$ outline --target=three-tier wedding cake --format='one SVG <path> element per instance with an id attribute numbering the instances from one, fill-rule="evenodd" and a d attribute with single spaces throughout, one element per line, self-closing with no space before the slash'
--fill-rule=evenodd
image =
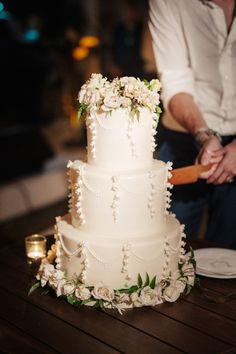
<path id="1" fill-rule="evenodd" d="M 79 93 L 79 116 L 85 116 L 87 127 L 87 163 L 80 161 L 68 161 L 69 213 L 56 219 L 55 235 L 56 241 L 54 248 L 56 255 L 55 266 L 46 261 L 42 262 L 37 278 L 42 286 L 48 285 L 54 289 L 58 296 L 65 296 L 70 304 L 96 306 L 121 309 L 125 308 L 159 304 L 164 301 L 175 301 L 186 288 L 190 289 L 194 282 L 194 272 L 191 260 L 186 258 L 184 249 L 185 241 L 184 228 L 169 211 L 172 185 L 168 181 L 171 175 L 171 164 L 152 159 L 155 146 L 155 136 L 159 113 L 159 96 L 160 84 L 158 80 L 148 82 L 130 77 L 117 78 L 110 82 L 100 74 L 93 74 L 89 81 L 84 84 Z"/>

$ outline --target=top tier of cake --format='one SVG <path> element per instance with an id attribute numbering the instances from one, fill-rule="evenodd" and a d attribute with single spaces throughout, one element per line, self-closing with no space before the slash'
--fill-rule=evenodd
<path id="1" fill-rule="evenodd" d="M 159 115 L 159 94 L 160 84 L 158 80 L 152 80 L 150 83 L 133 77 L 125 77 L 109 81 L 100 74 L 93 74 L 91 78 L 82 87 L 79 93 L 79 116 L 85 115 L 87 127 L 88 163 L 96 167 L 112 170 L 138 170 L 142 168 L 147 168 L 152 165 L 153 156 L 153 152 L 155 148 L 155 136 Z"/>
<path id="2" fill-rule="evenodd" d="M 107 168 L 117 170 L 138 169 L 148 167 L 152 164 L 153 156 L 153 152 L 155 148 L 155 142 L 154 135 L 156 131 L 153 126 L 153 114 L 147 108 L 141 108 L 139 111 L 139 120 L 129 116 L 130 110 L 127 108 L 120 108 L 115 110 L 114 110 L 109 114 L 106 112 L 100 112 L 96 111 L 90 114 L 87 120 L 87 139 L 88 143 L 87 150 L 88 164 L 101 168 Z"/>

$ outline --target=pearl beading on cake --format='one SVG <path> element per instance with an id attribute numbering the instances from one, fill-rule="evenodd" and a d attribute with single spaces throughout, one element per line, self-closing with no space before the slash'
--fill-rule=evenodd
<path id="1" fill-rule="evenodd" d="M 79 247 L 78 249 L 79 253 L 78 254 L 81 259 L 81 267 L 82 265 L 80 276 L 79 274 L 79 278 L 84 284 L 86 281 L 87 277 L 87 273 L 89 266 L 88 254 L 87 254 L 85 242 L 83 242 L 83 241 L 79 243 Z"/>
<path id="2" fill-rule="evenodd" d="M 151 146 L 151 151 L 154 152 L 157 146 L 156 142 L 156 138 L 155 137 L 157 133 L 157 128 L 156 130 L 158 122 L 158 117 L 155 113 L 153 116 L 153 124 L 152 131 Z"/>
<path id="3" fill-rule="evenodd" d="M 185 242 L 186 238 L 186 235 L 184 229 L 185 231 L 185 225 L 181 225 L 180 227 L 181 233 L 181 241 L 180 256 L 180 261 L 184 261 L 185 259 L 185 252 L 186 254 L 185 250 L 186 240 Z"/>
<path id="4" fill-rule="evenodd" d="M 58 238 L 58 240 L 55 242 L 56 246 L 56 257 L 55 261 L 56 265 L 56 269 L 62 269 L 62 258 L 63 254 L 62 250 L 61 243 Z M 59 233 L 58 236 L 60 235 Z"/>
<path id="5" fill-rule="evenodd" d="M 155 182 L 154 184 L 154 179 L 156 176 L 156 174 L 152 172 L 150 172 L 149 171 L 148 176 L 150 180 L 150 194 L 148 198 L 148 208 L 150 212 L 150 217 L 153 218 L 156 212 L 154 208 L 154 196 L 155 196 L 157 192 Z"/>
<path id="6" fill-rule="evenodd" d="M 59 270 L 62 269 L 62 262 L 63 252 L 60 239 L 61 238 L 61 234 L 58 232 L 58 228 L 57 223 L 58 222 L 61 220 L 61 217 L 59 216 L 55 218 L 56 220 L 56 224 L 54 226 L 54 234 L 56 249 L 55 267 Z"/>
<path id="7" fill-rule="evenodd" d="M 91 109 L 90 113 L 87 118 L 86 121 L 87 126 L 90 131 L 91 135 L 91 139 L 90 143 L 92 158 L 95 159 L 96 157 L 96 133 L 95 118 L 95 114 Z"/>
<path id="8" fill-rule="evenodd" d="M 76 210 L 79 216 L 80 223 L 81 225 L 85 224 L 85 219 L 84 214 L 82 208 L 82 201 L 83 197 L 82 195 L 83 177 L 83 171 L 84 167 L 82 165 L 76 170 L 78 177 L 77 182 L 75 185 L 75 193 L 77 196 L 77 201 L 75 205 L 76 206 Z"/>
<path id="9" fill-rule="evenodd" d="M 171 205 L 171 194 L 170 190 L 174 187 L 173 186 L 171 183 L 167 182 L 167 186 L 165 198 L 165 214 L 167 215 L 171 214 L 170 213 L 169 209 Z M 168 162 L 166 163 L 167 169 L 167 178 L 168 180 L 171 176 L 171 172 L 170 172 L 172 169 L 172 162 Z"/>
<path id="10" fill-rule="evenodd" d="M 68 179 L 67 177 L 68 183 L 68 188 L 69 192 L 68 197 L 68 212 L 71 213 L 72 211 L 72 207 L 74 202 L 73 197 L 73 186 L 71 176 L 71 172 L 70 168 L 72 165 L 72 161 L 69 160 L 67 164 L 67 168 L 68 168 L 66 175 L 67 173 Z"/>
<path id="11" fill-rule="evenodd" d="M 164 253 L 165 259 L 163 267 L 162 276 L 163 277 L 165 278 L 168 274 L 168 271 L 170 259 L 170 245 L 168 240 L 166 240 L 164 247 Z"/>
<path id="12" fill-rule="evenodd" d="M 123 253 L 123 257 L 121 273 L 125 273 L 126 274 L 125 279 L 125 287 L 126 287 L 130 286 L 131 278 L 132 280 L 131 275 L 128 270 L 129 261 L 130 257 L 131 244 L 128 241 L 122 248 Z"/>
<path id="13" fill-rule="evenodd" d="M 133 130 L 134 124 L 133 120 L 134 118 L 129 117 L 128 119 L 127 132 L 127 136 L 129 140 L 131 149 L 131 153 L 134 158 L 135 156 L 136 158 L 137 154 L 135 147 L 135 143 L 133 137 Z"/>
<path id="14" fill-rule="evenodd" d="M 112 176 L 112 186 L 113 196 L 113 200 L 111 205 L 114 222 L 116 223 L 118 219 L 119 207 L 120 198 L 119 185 L 118 177 L 116 176 Z"/>

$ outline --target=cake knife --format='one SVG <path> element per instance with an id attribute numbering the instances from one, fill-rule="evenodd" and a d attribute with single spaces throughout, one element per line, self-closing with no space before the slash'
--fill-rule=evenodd
<path id="1" fill-rule="evenodd" d="M 170 171 L 170 172 L 172 176 L 168 180 L 171 184 L 175 185 L 186 184 L 195 183 L 198 179 L 199 178 L 201 173 L 204 172 L 208 171 L 211 167 L 211 165 L 207 165 L 195 164 L 197 165 L 193 165 L 185 167 L 174 169 Z"/>

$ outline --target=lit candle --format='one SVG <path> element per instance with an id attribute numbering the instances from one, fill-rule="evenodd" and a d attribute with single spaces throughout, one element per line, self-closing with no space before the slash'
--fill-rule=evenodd
<path id="1" fill-rule="evenodd" d="M 28 236 L 25 239 L 25 244 L 27 259 L 28 263 L 30 263 L 30 265 L 33 261 L 37 261 L 46 256 L 46 237 L 42 235 L 36 234 Z"/>

